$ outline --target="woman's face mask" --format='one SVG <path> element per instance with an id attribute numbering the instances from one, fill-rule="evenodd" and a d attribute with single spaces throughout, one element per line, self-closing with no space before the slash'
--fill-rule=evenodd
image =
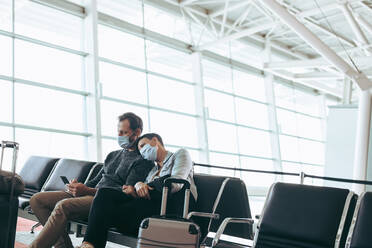
<path id="1" fill-rule="evenodd" d="M 157 158 L 157 150 L 158 150 L 157 146 L 152 146 L 149 144 L 145 144 L 140 151 L 141 154 L 143 158 L 151 161 L 155 161 Z"/>

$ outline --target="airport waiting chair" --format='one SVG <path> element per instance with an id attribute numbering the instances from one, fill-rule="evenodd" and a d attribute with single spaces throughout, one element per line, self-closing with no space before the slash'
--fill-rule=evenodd
<path id="1" fill-rule="evenodd" d="M 19 209 L 25 210 L 29 205 L 30 198 L 36 193 L 40 192 L 43 186 L 51 172 L 53 168 L 58 160 L 58 158 L 53 158 L 37 156 L 31 156 L 26 162 L 23 167 L 19 174 L 22 178 L 25 184 L 25 188 L 24 193 L 19 196 Z"/>
<path id="2" fill-rule="evenodd" d="M 93 165 L 85 181 L 85 183 L 86 183 L 91 180 L 95 178 L 101 170 L 103 166 L 103 163 L 95 163 L 97 164 Z"/>
<path id="3" fill-rule="evenodd" d="M 251 239 L 253 234 L 251 222 L 243 221 L 245 223 L 227 223 L 227 217 L 230 222 L 234 222 L 238 217 L 245 220 L 251 218 L 251 213 L 249 203 L 248 196 L 244 182 L 238 178 L 234 178 L 219 176 L 214 176 L 202 174 L 194 174 L 194 180 L 198 190 L 198 198 L 196 211 L 206 213 L 214 213 L 219 215 L 219 219 L 211 219 L 200 217 L 193 217 L 193 220 L 200 226 L 202 234 L 202 246 L 210 246 L 213 240 L 207 237 L 208 232 L 212 232 L 216 233 L 221 225 L 225 226 L 223 233 L 227 235 L 248 239 Z M 229 242 L 221 240 L 220 241 L 218 236 L 218 241 L 216 241 L 220 247 L 227 247 L 232 244 Z"/>
<path id="4" fill-rule="evenodd" d="M 266 200 L 262 216 L 258 224 L 258 230 L 255 235 L 254 248 L 315 248 L 344 247 L 347 235 L 356 203 L 357 196 L 349 190 L 336 188 L 314 186 L 282 183 L 275 183 L 271 188 Z"/>
<path id="5" fill-rule="evenodd" d="M 60 176 L 67 176 L 68 180 L 75 179 L 79 182 L 84 183 L 86 180 L 92 168 L 97 162 L 84 161 L 80 160 L 68 159 L 60 159 L 55 166 L 48 178 L 41 191 L 52 191 L 65 190 L 66 186 L 60 178 Z"/>
<path id="6" fill-rule="evenodd" d="M 372 192 L 365 192 L 358 201 L 357 206 L 355 210 L 352 223 L 347 240 L 346 248 L 363 248 L 372 247 L 372 232 L 371 234 L 372 226 Z"/>

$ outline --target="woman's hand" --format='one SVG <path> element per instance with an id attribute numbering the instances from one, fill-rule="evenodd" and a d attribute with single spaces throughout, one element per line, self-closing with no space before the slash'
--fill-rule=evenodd
<path id="1" fill-rule="evenodd" d="M 123 185 L 122 188 L 122 190 L 125 194 L 133 196 L 134 198 L 138 198 L 137 197 L 136 191 L 134 187 L 130 185 Z"/>
<path id="2" fill-rule="evenodd" d="M 142 182 L 137 182 L 134 187 L 135 187 L 136 192 L 139 197 L 144 198 L 150 200 L 150 199 L 149 191 L 154 189 L 153 188 Z"/>

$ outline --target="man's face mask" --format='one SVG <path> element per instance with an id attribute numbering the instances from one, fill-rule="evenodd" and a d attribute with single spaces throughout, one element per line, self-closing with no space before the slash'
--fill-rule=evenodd
<path id="1" fill-rule="evenodd" d="M 129 136 L 118 136 L 117 139 L 119 146 L 123 148 L 127 147 L 130 143 L 130 141 Z"/>
<path id="2" fill-rule="evenodd" d="M 157 146 L 151 146 L 150 144 L 146 144 L 140 151 L 141 154 L 143 158 L 151 161 L 155 161 L 157 158 L 157 150 L 158 150 Z"/>

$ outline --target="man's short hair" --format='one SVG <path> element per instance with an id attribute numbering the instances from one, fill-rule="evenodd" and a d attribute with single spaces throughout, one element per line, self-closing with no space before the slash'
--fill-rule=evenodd
<path id="1" fill-rule="evenodd" d="M 136 150 L 138 150 L 138 144 L 141 139 L 146 138 L 150 140 L 155 137 L 156 137 L 162 146 L 164 146 L 163 140 L 162 140 L 161 136 L 155 133 L 147 133 L 143 135 L 138 138 L 136 142 Z"/>
<path id="2" fill-rule="evenodd" d="M 126 120 L 128 120 L 130 124 L 130 129 L 133 131 L 137 130 L 139 128 L 141 131 L 142 133 L 143 129 L 143 122 L 141 118 L 135 114 L 131 112 L 126 112 L 118 117 L 119 122 Z"/>

